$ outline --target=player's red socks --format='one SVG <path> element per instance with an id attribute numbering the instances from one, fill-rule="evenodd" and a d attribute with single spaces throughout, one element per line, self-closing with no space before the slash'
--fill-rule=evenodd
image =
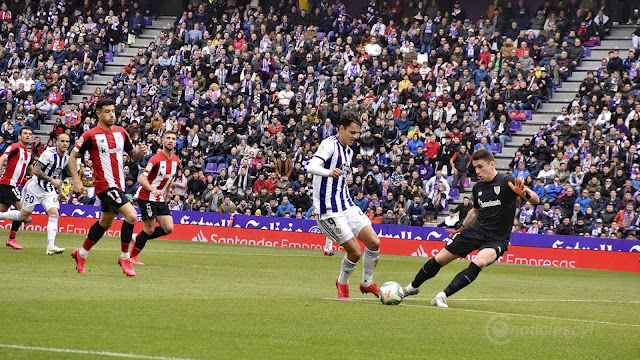
<path id="1" fill-rule="evenodd" d="M 15 239 L 15 238 L 17 234 L 17 232 L 13 230 L 10 231 L 9 239 L 13 239 L 11 240 Z"/>
<path id="2" fill-rule="evenodd" d="M 121 251 L 127 253 L 125 252 L 129 252 L 129 249 L 130 243 L 121 242 Z"/>
<path id="3" fill-rule="evenodd" d="M 86 238 L 82 246 L 86 251 L 89 251 L 96 243 L 96 242 L 91 240 L 88 238 Z"/>
<path id="4" fill-rule="evenodd" d="M 138 256 L 142 249 L 139 249 L 135 246 L 133 246 L 131 250 L 131 257 L 134 258 Z"/>

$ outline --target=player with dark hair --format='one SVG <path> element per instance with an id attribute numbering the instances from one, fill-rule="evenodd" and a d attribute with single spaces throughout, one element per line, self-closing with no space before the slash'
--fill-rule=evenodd
<path id="1" fill-rule="evenodd" d="M 60 207 L 58 198 L 66 201 L 66 196 L 62 189 L 62 181 L 61 176 L 68 163 L 69 156 L 67 152 L 71 140 L 67 134 L 59 134 L 55 141 L 55 145 L 46 149 L 40 156 L 34 166 L 32 171 L 33 177 L 23 186 L 21 199 L 22 209 L 5 212 L 0 213 L 0 218 L 10 219 L 17 223 L 28 219 L 33 212 L 36 205 L 41 204 L 44 209 L 48 214 L 47 233 L 47 240 L 46 255 L 61 254 L 66 249 L 55 246 L 55 240 L 58 229 L 59 209 Z M 19 226 L 12 230 L 13 235 L 19 230 Z"/>
<path id="2" fill-rule="evenodd" d="M 95 186 L 97 195 L 101 202 L 102 210 L 100 219 L 91 227 L 83 244 L 80 248 L 73 250 L 71 255 L 76 261 L 76 268 L 79 273 L 85 273 L 86 258 L 90 249 L 96 244 L 112 224 L 119 212 L 123 217 L 123 222 L 121 230 L 121 257 L 117 260 L 126 276 L 135 276 L 129 253 L 129 246 L 132 239 L 134 225 L 137 218 L 137 212 L 126 196 L 123 190 L 125 185 L 124 166 L 124 152 L 128 153 L 131 159 L 135 161 L 142 159 L 147 151 L 147 145 L 141 144 L 134 148 L 125 129 L 115 125 L 114 101 L 109 98 L 102 98 L 96 102 L 96 112 L 98 119 L 98 125 L 88 131 L 84 132 L 76 142 L 69 159 L 69 170 L 72 177 L 74 193 L 82 193 L 83 185 L 78 172 L 78 159 L 88 150 L 95 175 Z"/>
<path id="3" fill-rule="evenodd" d="M 138 255 L 144 248 L 147 241 L 169 234 L 173 232 L 173 219 L 166 200 L 169 196 L 169 190 L 180 166 L 181 162 L 175 154 L 175 149 L 177 138 L 176 132 L 166 131 L 163 136 L 162 143 L 162 149 L 152 157 L 138 179 L 140 186 L 136 195 L 145 229 L 135 238 L 131 251 L 131 260 L 134 265 L 145 265 L 138 259 Z M 156 221 L 161 226 L 156 228 Z"/>
<path id="4" fill-rule="evenodd" d="M 510 175 L 499 174 L 495 168 L 493 153 L 485 149 L 474 151 L 472 158 L 472 162 L 479 180 L 473 187 L 472 191 L 473 199 L 473 207 L 466 216 L 461 227 L 454 230 L 447 230 L 450 234 L 447 244 L 435 257 L 426 262 L 409 285 L 403 289 L 405 296 L 417 294 L 421 285 L 427 280 L 435 276 L 441 268 L 456 259 L 465 257 L 474 250 L 478 250 L 478 254 L 471 262 L 469 267 L 458 273 L 447 287 L 436 295 L 430 304 L 439 307 L 448 307 L 446 302 L 448 297 L 454 294 L 474 281 L 482 269 L 494 262 L 507 251 L 516 209 L 516 201 L 519 196 L 534 205 L 538 204 L 540 200 L 536 193 L 524 186 L 521 180 L 517 179 Z"/>
<path id="5" fill-rule="evenodd" d="M 31 221 L 29 215 L 22 212 L 22 204 L 20 200 L 20 191 L 16 188 L 21 185 L 27 174 L 31 174 L 33 169 L 31 162 L 32 152 L 27 147 L 31 144 L 32 136 L 32 131 L 30 127 L 24 126 L 20 132 L 19 141 L 10 145 L 0 157 L 0 212 L 2 212 L 0 219 L 9 219 L 13 220 L 9 238 L 5 245 L 18 250 L 24 249 L 15 239 L 17 233 L 22 223 Z M 8 211 L 12 204 L 18 211 Z"/>
<path id="6" fill-rule="evenodd" d="M 354 203 L 348 192 L 347 178 L 351 170 L 351 160 L 353 156 L 353 151 L 350 147 L 356 139 L 360 136 L 361 124 L 359 117 L 354 112 L 346 112 L 341 115 L 337 135 L 331 136 L 322 141 L 313 157 L 309 162 L 307 169 L 313 175 L 313 201 L 319 227 L 327 237 L 343 246 L 346 252 L 342 261 L 340 274 L 336 282 L 339 299 L 349 299 L 349 279 L 357 263 L 364 254 L 358 240 L 363 242 L 365 246 L 363 265 L 363 274 L 360 289 L 362 293 L 371 293 L 379 297 L 379 286 L 373 282 L 373 275 L 378 259 L 380 242 L 372 227 L 371 222 Z"/>

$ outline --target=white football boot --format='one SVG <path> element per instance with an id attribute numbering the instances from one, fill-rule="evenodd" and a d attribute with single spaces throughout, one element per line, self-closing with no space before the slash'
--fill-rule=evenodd
<path id="1" fill-rule="evenodd" d="M 47 247 L 46 252 L 47 255 L 51 255 L 60 254 L 64 252 L 65 250 L 65 248 L 61 248 L 57 247 L 54 245 L 55 246 Z"/>
<path id="2" fill-rule="evenodd" d="M 445 293 L 443 292 L 439 292 L 434 298 L 431 302 L 431 305 L 443 308 L 448 308 L 447 302 L 447 297 Z"/>

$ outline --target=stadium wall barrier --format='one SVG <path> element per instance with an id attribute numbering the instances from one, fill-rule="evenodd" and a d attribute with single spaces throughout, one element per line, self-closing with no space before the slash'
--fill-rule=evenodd
<path id="1" fill-rule="evenodd" d="M 640 246 L 634 247 L 628 251 L 603 251 L 596 248 L 592 249 L 524 246 L 512 244 L 506 254 L 500 258 L 497 262 L 528 265 L 634 272 L 640 273 Z M 291 231 L 246 228 L 242 229 L 228 226 L 205 226 L 189 224 L 174 224 L 175 231 L 166 237 L 167 239 L 229 244 L 287 248 L 315 249 L 320 251 L 325 243 L 325 235 L 318 233 L 307 233 Z M 445 245 L 445 241 L 403 239 L 390 237 L 381 237 L 381 254 L 429 257 L 435 256 Z M 90 227 L 96 222 L 95 218 L 61 216 L 59 220 L 59 231 L 74 234 L 87 234 Z M 46 231 L 47 216 L 33 214 L 33 222 L 24 225 L 25 230 Z M 108 236 L 119 236 L 122 220 L 116 220 L 114 224 L 107 232 Z M 0 219 L 0 228 L 10 229 L 11 221 Z M 142 229 L 142 223 L 138 222 L 134 230 L 138 234 Z M 476 255 L 475 251 L 464 259 L 471 260 Z M 333 246 L 337 250 L 342 250 Z"/>
<path id="2" fill-rule="evenodd" d="M 228 227 L 232 226 L 237 228 L 272 230 L 311 233 L 322 233 L 314 220 L 241 215 L 232 216 L 228 214 L 209 212 L 172 211 L 174 224 L 185 224 Z M 511 238 L 511 245 L 518 246 L 592 250 L 620 251 L 627 252 L 640 252 L 640 241 L 635 240 L 600 238 L 573 236 L 514 233 Z M 372 224 L 379 237 L 403 239 L 424 240 L 446 240 L 448 235 L 443 228 L 404 226 L 398 225 Z M 61 216 L 69 216 L 91 218 L 98 218 L 100 214 L 100 206 L 95 206 L 62 204 L 60 211 Z M 44 210 L 38 205 L 35 210 L 35 214 L 44 214 Z"/>

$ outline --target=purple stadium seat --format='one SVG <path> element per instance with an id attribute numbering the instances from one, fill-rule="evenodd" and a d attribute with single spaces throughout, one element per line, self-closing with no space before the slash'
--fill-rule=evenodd
<path id="1" fill-rule="evenodd" d="M 464 186 L 465 188 L 469 188 L 470 186 L 470 184 L 471 182 L 469 177 L 468 176 L 465 180 Z"/>
<path id="2" fill-rule="evenodd" d="M 208 173 L 217 173 L 217 164 L 215 163 L 208 163 L 205 170 L 207 174 Z"/>
<path id="3" fill-rule="evenodd" d="M 227 167 L 225 163 L 220 163 L 222 164 L 218 164 L 217 172 L 218 171 L 219 173 L 222 169 L 226 169 Z"/>
<path id="4" fill-rule="evenodd" d="M 522 123 L 519 121 L 515 120 L 510 122 L 510 131 L 513 132 L 518 132 L 522 130 Z"/>
<path id="5" fill-rule="evenodd" d="M 459 199 L 459 189 L 457 188 L 451 188 L 449 194 L 451 200 L 455 200 Z"/>
<path id="6" fill-rule="evenodd" d="M 145 26 L 151 26 L 152 24 L 152 17 L 146 17 L 142 18 L 144 19 Z"/>
<path id="7" fill-rule="evenodd" d="M 108 62 L 113 62 L 114 58 L 114 54 L 111 52 L 107 52 L 105 55 L 105 61 Z"/>
<path id="8" fill-rule="evenodd" d="M 495 143 L 491 145 L 491 151 L 493 154 L 500 153 L 501 151 L 501 144 L 499 143 Z"/>
<path id="9" fill-rule="evenodd" d="M 584 47 L 583 52 L 583 56 L 584 58 L 592 56 L 591 55 L 591 49 L 588 47 Z"/>

